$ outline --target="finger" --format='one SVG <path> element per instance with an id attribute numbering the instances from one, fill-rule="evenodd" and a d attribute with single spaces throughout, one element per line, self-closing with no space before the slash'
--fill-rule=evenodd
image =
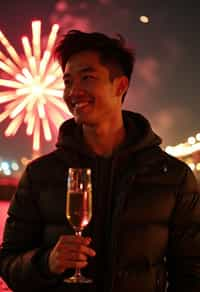
<path id="1" fill-rule="evenodd" d="M 60 245 L 56 246 L 55 251 L 58 256 L 70 255 L 77 254 L 75 255 L 82 254 L 89 256 L 91 252 L 88 254 L 87 251 L 92 249 L 91 248 L 87 248 L 85 249 L 86 246 L 79 243 L 73 242 L 74 243 L 69 242 L 71 243 L 67 243 Z"/>
<path id="2" fill-rule="evenodd" d="M 62 260 L 62 259 L 75 260 L 87 260 L 88 255 L 89 256 L 94 257 L 96 254 L 94 250 L 86 246 L 82 245 L 76 245 L 72 244 L 74 245 L 63 246 L 56 249 L 56 257 Z"/>
<path id="3" fill-rule="evenodd" d="M 68 244 L 73 243 L 89 245 L 91 242 L 91 238 L 89 237 L 83 237 L 67 235 L 62 235 L 59 239 L 59 245 Z"/>
<path id="4" fill-rule="evenodd" d="M 85 254 L 90 256 L 94 256 L 96 255 L 95 251 L 91 248 L 87 246 L 84 244 L 77 242 L 73 241 L 75 242 L 64 242 L 58 246 L 57 245 L 57 250 L 60 250 L 61 253 L 73 252 L 77 252 Z"/>
<path id="5" fill-rule="evenodd" d="M 72 246 L 71 247 L 71 252 L 76 252 L 82 254 L 84 254 L 88 256 L 94 257 L 96 254 L 96 252 L 91 248 L 87 246 L 83 245 L 79 245 L 79 246 L 74 245 Z"/>
<path id="6" fill-rule="evenodd" d="M 64 256 L 65 260 L 70 261 L 87 261 L 87 256 L 85 254 L 78 252 L 68 252 L 70 253 L 66 253 Z"/>
<path id="7" fill-rule="evenodd" d="M 75 268 L 83 268 L 87 266 L 88 264 L 88 262 L 86 261 L 82 261 L 66 260 L 61 260 L 63 261 L 58 261 L 54 268 L 53 272 L 59 274 L 64 272 L 68 269 Z"/>
<path id="8" fill-rule="evenodd" d="M 58 250 L 62 253 L 80 253 L 84 254 L 88 256 L 92 256 L 92 257 L 96 255 L 96 252 L 91 248 L 85 245 L 73 242 L 72 244 L 67 243 L 62 245 L 63 246 L 60 246 Z"/>

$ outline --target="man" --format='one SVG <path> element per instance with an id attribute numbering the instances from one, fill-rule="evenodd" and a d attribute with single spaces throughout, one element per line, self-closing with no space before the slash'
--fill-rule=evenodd
<path id="1" fill-rule="evenodd" d="M 30 163 L 25 171 L 10 205 L 0 256 L 0 269 L 2 277 L 15 292 L 51 291 L 136 292 L 163 292 L 167 289 L 171 292 L 200 292 L 200 204 L 196 181 L 190 169 L 182 162 L 168 155 L 159 147 L 161 140 L 152 130 L 148 121 L 139 114 L 122 110 L 122 104 L 128 88 L 134 63 L 134 53 L 125 47 L 121 39 L 110 38 L 100 33 L 86 33 L 79 31 L 70 31 L 61 41 L 55 51 L 62 67 L 65 86 L 64 99 L 74 118 L 67 121 L 61 126 L 57 145 L 57 150 Z M 66 219 L 65 212 L 66 176 L 69 167 L 89 167 L 92 171 L 93 203 L 93 216 L 91 222 L 83 232 L 84 236 L 79 238 L 75 237 L 72 229 Z M 94 279 L 93 284 L 76 285 L 64 283 L 63 279 L 73 274 L 75 267 L 82 268 L 84 275 Z"/>

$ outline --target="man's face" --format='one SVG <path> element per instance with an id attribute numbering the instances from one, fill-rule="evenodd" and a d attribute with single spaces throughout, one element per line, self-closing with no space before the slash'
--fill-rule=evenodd
<path id="1" fill-rule="evenodd" d="M 112 81 L 110 80 L 109 71 L 105 66 L 101 64 L 98 53 L 91 51 L 85 51 L 72 55 L 66 64 L 64 72 L 64 80 L 65 86 L 64 95 L 64 99 L 69 109 L 73 115 L 77 123 L 89 125 L 96 125 L 103 122 L 110 117 L 121 111 L 121 98 L 117 94 L 119 82 L 118 78 L 116 78 Z"/>

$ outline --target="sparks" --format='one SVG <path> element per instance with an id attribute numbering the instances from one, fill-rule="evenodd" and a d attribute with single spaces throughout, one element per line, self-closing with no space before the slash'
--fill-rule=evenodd
<path id="1" fill-rule="evenodd" d="M 32 42 L 25 36 L 22 37 L 22 46 L 25 54 L 21 57 L 10 43 L 1 30 L 0 33 L 0 42 L 5 49 L 6 55 L 0 49 L 0 70 L 9 77 L 6 79 L 0 79 L 0 87 L 9 89 L 0 92 L 0 104 L 4 104 L 4 108 L 0 115 L 0 123 L 8 118 L 10 120 L 8 125 L 4 132 L 5 136 L 15 136 L 21 125 L 25 122 L 26 134 L 33 136 L 33 142 L 32 146 L 34 151 L 39 151 L 41 144 L 41 135 L 42 131 L 46 141 L 52 140 L 52 130 L 55 126 L 57 130 L 64 120 L 71 115 L 66 106 L 62 98 L 64 86 L 62 78 L 62 73 L 59 64 L 53 60 L 52 54 L 52 50 L 55 44 L 59 27 L 56 23 L 53 25 L 50 32 L 45 50 L 41 50 L 41 21 L 37 20 L 32 22 Z"/>

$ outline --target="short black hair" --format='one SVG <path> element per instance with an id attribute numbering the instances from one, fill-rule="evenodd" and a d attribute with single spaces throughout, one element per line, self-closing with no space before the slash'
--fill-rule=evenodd
<path id="1" fill-rule="evenodd" d="M 130 81 L 135 61 L 135 52 L 129 48 L 125 46 L 125 41 L 123 37 L 118 34 L 116 38 L 112 38 L 102 33 L 96 32 L 87 33 L 79 30 L 70 30 L 58 43 L 55 48 L 55 56 L 58 60 L 61 66 L 63 71 L 68 60 L 72 55 L 79 53 L 83 51 L 94 51 L 98 53 L 100 60 L 101 64 L 108 67 L 110 74 L 110 79 L 112 80 L 116 77 L 121 75 L 125 75 L 128 79 Z M 122 103 L 123 102 L 126 92 L 122 99 Z"/>

